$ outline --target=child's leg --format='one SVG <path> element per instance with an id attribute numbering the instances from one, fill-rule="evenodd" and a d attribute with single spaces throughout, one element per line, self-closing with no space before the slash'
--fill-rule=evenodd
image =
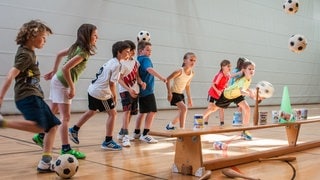
<path id="1" fill-rule="evenodd" d="M 43 129 L 36 124 L 35 122 L 26 120 L 18 120 L 10 121 L 4 120 L 5 122 L 4 128 L 11 128 L 15 129 L 20 130 L 31 132 L 38 133 L 43 132 Z"/>
<path id="2" fill-rule="evenodd" d="M 147 113 L 147 116 L 146 116 L 144 129 L 150 130 L 153 120 L 155 116 L 156 112 L 151 112 Z M 142 134 L 145 135 L 147 134 Z"/>
<path id="3" fill-rule="evenodd" d="M 70 104 L 65 104 L 59 103 L 58 106 L 60 114 L 60 116 L 61 124 L 59 128 L 61 139 L 62 145 L 66 145 L 69 144 L 68 137 L 68 127 L 70 119 L 71 114 L 70 113 Z"/>
<path id="4" fill-rule="evenodd" d="M 80 117 L 79 121 L 74 125 L 77 126 L 79 128 L 88 121 L 91 117 L 95 115 L 97 111 L 89 110 L 88 110 Z"/>
<path id="5" fill-rule="evenodd" d="M 108 113 L 109 117 L 107 118 L 106 127 L 106 136 L 111 136 L 113 135 L 113 131 L 116 118 L 117 114 L 117 111 L 114 109 L 112 109 L 108 111 Z"/>
<path id="6" fill-rule="evenodd" d="M 224 125 L 224 109 L 222 108 L 220 108 L 219 111 L 220 125 Z"/>
<path id="7" fill-rule="evenodd" d="M 209 102 L 208 106 L 203 115 L 203 118 L 205 122 L 208 122 L 209 115 L 217 110 L 218 108 L 214 103 L 210 102 Z"/>
<path id="8" fill-rule="evenodd" d="M 124 111 L 123 114 L 122 122 L 122 126 L 121 130 L 124 131 L 128 131 L 128 128 L 131 116 L 131 111 Z M 120 131 L 120 133 L 118 134 L 128 135 L 128 132 L 124 132 L 126 133 Z"/>
<path id="9" fill-rule="evenodd" d="M 187 106 L 183 103 L 185 102 L 181 101 L 177 103 L 176 104 L 179 110 L 179 115 L 178 113 L 179 118 L 178 118 L 180 124 L 180 128 L 184 128 L 185 126 L 185 121 L 187 113 Z M 175 124 L 176 122 L 174 121 L 178 119 L 176 118 L 172 121 L 172 124 Z"/>
<path id="10" fill-rule="evenodd" d="M 145 117 L 146 115 L 146 113 L 139 113 L 136 120 L 135 131 L 136 134 L 140 134 L 140 132 L 142 121 Z"/>
<path id="11" fill-rule="evenodd" d="M 49 131 L 50 132 L 47 132 L 44 138 L 43 147 L 43 153 L 50 153 L 51 155 L 52 151 L 52 150 L 55 139 L 56 132 L 58 128 L 58 126 L 56 126 L 52 127 Z"/>
<path id="12" fill-rule="evenodd" d="M 243 125 L 249 125 L 250 115 L 250 108 L 246 101 L 244 100 L 239 103 L 238 104 L 242 111 L 242 115 Z"/>

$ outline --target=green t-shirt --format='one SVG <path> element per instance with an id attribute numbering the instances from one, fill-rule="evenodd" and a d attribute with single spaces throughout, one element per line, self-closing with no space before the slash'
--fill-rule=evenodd
<path id="1" fill-rule="evenodd" d="M 42 98 L 44 97 L 43 92 L 40 86 L 40 71 L 38 65 L 39 65 L 36 59 L 36 56 L 34 51 L 21 46 L 20 46 L 17 51 L 15 58 L 14 67 L 21 71 L 20 72 L 16 77 L 15 80 L 14 93 L 15 91 L 15 101 L 17 101 L 32 95 L 38 96 Z"/>
<path id="2" fill-rule="evenodd" d="M 241 96 L 241 91 L 239 90 L 243 89 L 241 90 L 246 90 L 250 87 L 251 81 L 251 79 L 249 80 L 244 77 L 243 77 L 239 79 L 234 82 L 234 84 L 228 87 L 224 90 L 224 96 L 228 99 L 234 99 L 240 96 Z"/>
<path id="3" fill-rule="evenodd" d="M 83 72 L 86 67 L 86 64 L 88 59 L 90 55 L 82 50 L 80 47 L 76 47 L 78 48 L 74 51 L 74 53 L 68 55 L 68 56 L 64 64 L 65 64 L 71 59 L 75 56 L 77 55 L 81 56 L 84 60 L 71 69 L 70 72 L 72 80 L 74 83 L 77 82 L 78 79 L 80 74 Z M 68 87 L 68 85 L 65 79 L 61 68 L 56 74 L 58 79 L 59 79 L 62 84 L 66 87 Z"/>

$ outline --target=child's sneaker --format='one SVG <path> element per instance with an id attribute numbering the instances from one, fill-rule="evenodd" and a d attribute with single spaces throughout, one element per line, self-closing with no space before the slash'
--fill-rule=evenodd
<path id="1" fill-rule="evenodd" d="M 130 141 L 133 139 L 134 139 L 134 138 L 127 136 L 129 135 L 124 135 L 124 137 L 122 139 L 122 146 L 125 147 L 130 147 L 131 145 Z"/>
<path id="2" fill-rule="evenodd" d="M 117 151 L 122 150 L 122 147 L 112 140 L 108 142 L 104 141 L 101 146 L 102 149 L 106 150 L 110 150 Z"/>
<path id="3" fill-rule="evenodd" d="M 43 146 L 43 140 L 40 136 L 39 134 L 35 134 L 32 139 L 34 142 L 36 144 L 42 148 Z"/>
<path id="4" fill-rule="evenodd" d="M 54 172 L 54 170 L 52 164 L 53 166 L 53 161 L 52 161 L 48 163 L 43 162 L 45 161 L 40 160 L 38 165 L 37 167 L 37 171 L 40 173 L 45 173 Z"/>
<path id="5" fill-rule="evenodd" d="M 70 128 L 68 129 L 68 133 L 70 140 L 72 140 L 75 144 L 79 144 L 78 133 L 78 131 L 76 131 L 72 128 Z"/>
<path id="6" fill-rule="evenodd" d="M 139 139 L 142 141 L 149 143 L 158 143 L 158 140 L 154 139 L 153 137 L 149 135 L 144 135 L 146 136 L 141 135 Z"/>
<path id="7" fill-rule="evenodd" d="M 0 116 L 0 128 L 3 128 L 4 126 L 4 119 L 1 113 Z"/>
<path id="8" fill-rule="evenodd" d="M 175 130 L 175 127 L 173 125 L 171 128 L 169 124 L 166 125 L 166 130 Z"/>
<path id="9" fill-rule="evenodd" d="M 244 131 L 241 133 L 241 137 L 245 140 L 252 140 L 252 136 L 248 131 Z"/>
<path id="10" fill-rule="evenodd" d="M 125 135 L 123 134 L 117 134 L 117 138 L 118 140 L 122 140 Z"/>
<path id="11" fill-rule="evenodd" d="M 139 134 L 133 133 L 133 138 L 135 139 L 139 139 L 141 135 L 139 132 Z"/>
<path id="12" fill-rule="evenodd" d="M 85 154 L 79 151 L 78 151 L 71 149 L 71 150 L 64 152 L 66 151 L 61 150 L 61 154 L 70 154 L 74 156 L 78 159 L 83 159 L 87 156 Z"/>

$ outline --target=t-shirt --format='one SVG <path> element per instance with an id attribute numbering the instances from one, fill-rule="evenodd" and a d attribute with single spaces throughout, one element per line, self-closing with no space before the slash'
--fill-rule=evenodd
<path id="1" fill-rule="evenodd" d="M 214 84 L 218 90 L 222 92 L 227 86 L 228 84 L 229 79 L 230 81 L 230 75 L 226 75 L 221 71 L 219 71 L 215 76 L 212 82 L 212 84 Z M 212 97 L 216 99 L 219 99 L 220 96 L 212 86 L 209 89 L 208 94 Z"/>
<path id="2" fill-rule="evenodd" d="M 121 65 L 118 59 L 116 58 L 112 58 L 104 64 L 103 65 L 96 74 L 96 77 L 89 86 L 88 89 L 88 93 L 93 97 L 97 99 L 104 100 L 110 99 L 112 96 L 112 92 L 111 92 L 109 83 L 110 81 L 116 83 L 118 82 L 119 77 L 120 73 Z"/>
<path id="3" fill-rule="evenodd" d="M 181 69 L 181 75 L 177 77 L 173 80 L 173 84 L 171 88 L 171 91 L 175 93 L 182 94 L 185 89 L 186 86 L 189 81 L 190 80 L 191 80 L 194 75 L 194 73 L 192 70 L 191 73 L 188 75 L 186 74 L 183 67 Z"/>
<path id="4" fill-rule="evenodd" d="M 40 85 L 40 75 L 39 64 L 37 60 L 36 61 L 36 56 L 34 51 L 21 46 L 20 46 L 17 51 L 15 58 L 14 67 L 21 71 L 20 72 L 17 76 L 16 75 L 14 88 L 15 96 L 15 101 L 17 101 L 32 95 L 38 96 L 42 98 L 44 97 L 43 92 Z"/>
<path id="5" fill-rule="evenodd" d="M 246 90 L 250 87 L 251 81 L 251 79 L 249 80 L 244 77 L 241 78 L 235 81 L 233 85 L 228 87 L 224 90 L 224 96 L 228 99 L 234 99 L 240 96 L 241 96 L 241 92 L 240 89 L 245 90 Z"/>
<path id="6" fill-rule="evenodd" d="M 146 89 L 144 90 L 140 88 L 140 97 L 143 97 L 154 93 L 154 76 L 147 71 L 148 68 L 153 68 L 153 65 L 151 59 L 147 56 L 138 56 L 137 59 L 140 64 L 139 70 L 139 74 L 142 81 L 146 83 Z"/>
<path id="7" fill-rule="evenodd" d="M 82 50 L 80 47 L 77 47 L 73 54 L 68 55 L 68 56 L 64 64 L 65 64 L 71 59 L 75 56 L 78 55 L 82 57 L 83 59 L 83 61 L 78 64 L 70 70 L 71 78 L 74 83 L 79 79 L 79 75 L 83 72 L 86 67 L 86 64 L 88 59 L 90 55 Z M 57 77 L 60 81 L 65 87 L 68 87 L 68 85 L 63 75 L 62 69 L 61 69 L 56 73 L 57 75 Z"/>
<path id="8" fill-rule="evenodd" d="M 121 62 L 120 60 L 121 65 L 122 65 L 120 74 L 124 75 L 123 76 L 124 83 L 129 87 L 131 87 L 137 94 L 140 92 L 138 83 L 137 82 L 137 74 L 139 66 L 139 62 L 136 60 L 125 60 L 127 61 L 122 60 Z M 124 87 L 119 84 L 119 93 L 127 91 Z"/>

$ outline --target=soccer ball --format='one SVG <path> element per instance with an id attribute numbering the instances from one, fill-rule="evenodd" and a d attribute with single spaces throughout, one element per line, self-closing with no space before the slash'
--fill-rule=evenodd
<path id="1" fill-rule="evenodd" d="M 285 13 L 290 14 L 294 14 L 298 11 L 299 7 L 299 3 L 298 0 L 286 0 L 284 4 L 283 3 L 283 8 L 285 12 Z"/>
<path id="2" fill-rule="evenodd" d="M 78 170 L 79 166 L 79 163 L 77 159 L 73 155 L 69 154 L 64 154 L 59 156 L 53 165 L 53 168 L 57 175 L 61 177 L 62 178 L 70 178 L 75 175 L 75 174 Z"/>
<path id="3" fill-rule="evenodd" d="M 274 92 L 274 88 L 272 84 L 266 81 L 261 81 L 257 83 L 256 87 L 259 88 L 259 96 L 263 98 L 268 98 L 272 97 Z"/>
<path id="4" fill-rule="evenodd" d="M 151 40 L 151 36 L 149 32 L 144 30 L 143 30 L 139 32 L 137 36 L 137 40 L 138 42 L 145 41 L 149 42 Z"/>
<path id="5" fill-rule="evenodd" d="M 292 35 L 289 39 L 289 48 L 292 52 L 299 53 L 301 52 L 306 48 L 307 42 L 304 36 L 299 34 L 295 34 L 297 35 Z"/>

